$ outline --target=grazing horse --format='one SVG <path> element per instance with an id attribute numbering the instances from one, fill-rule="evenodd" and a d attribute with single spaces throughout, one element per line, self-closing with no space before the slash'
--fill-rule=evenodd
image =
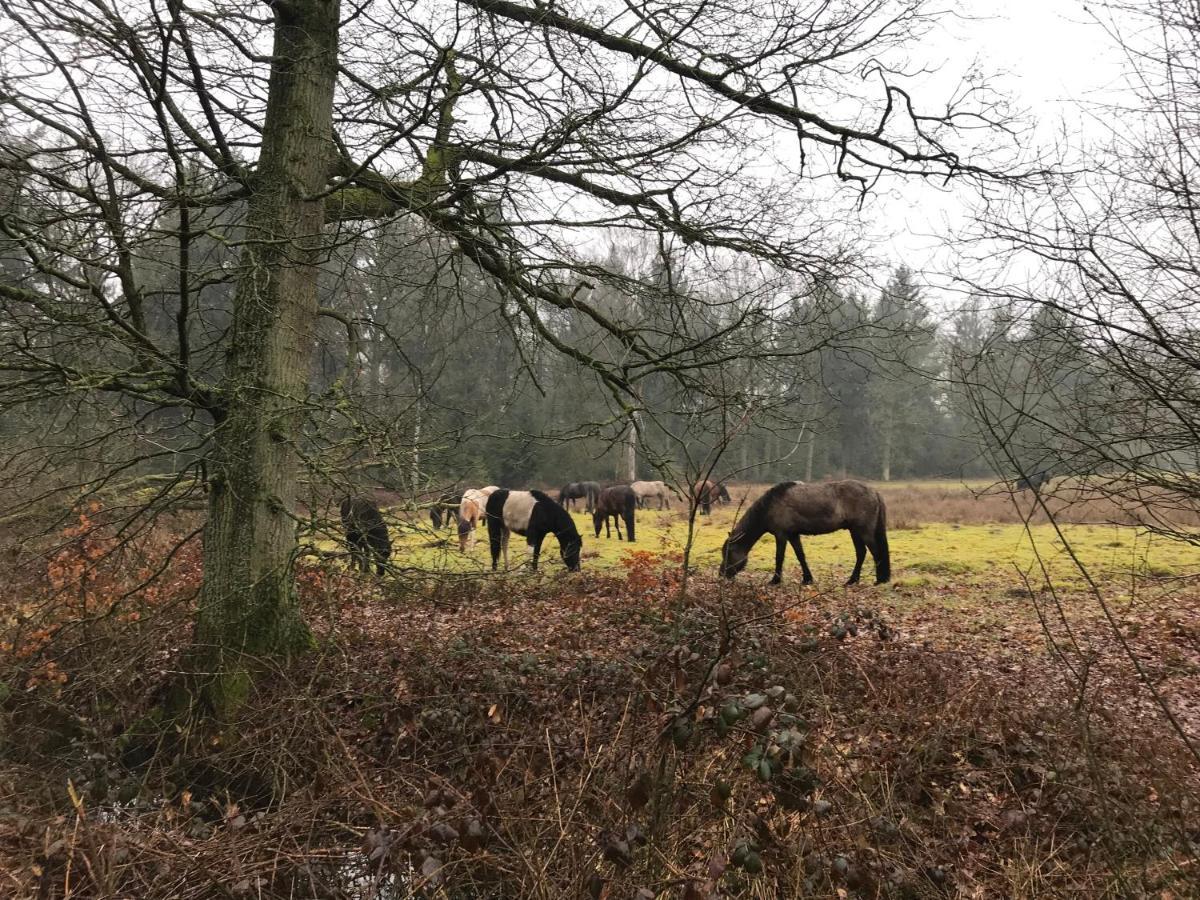
<path id="1" fill-rule="evenodd" d="M 604 489 L 600 494 L 593 512 L 593 520 L 596 538 L 600 535 L 601 523 L 605 526 L 606 537 L 611 537 L 610 518 L 615 522 L 618 538 L 622 539 L 620 523 L 622 517 L 625 522 L 629 542 L 635 542 L 635 511 L 637 499 L 632 487 L 628 485 L 615 485 Z"/>
<path id="2" fill-rule="evenodd" d="M 460 547 L 460 552 L 466 552 L 474 543 L 474 532 L 478 523 L 485 515 L 487 498 L 500 488 L 493 486 L 488 486 L 481 489 L 467 489 L 464 493 L 458 509 L 458 532 Z"/>
<path id="3" fill-rule="evenodd" d="M 720 482 L 706 480 L 695 483 L 694 488 L 696 500 L 701 512 L 706 515 L 711 514 L 711 505 L 718 501 L 730 502 L 731 498 L 724 484 Z"/>
<path id="4" fill-rule="evenodd" d="M 764 534 L 771 533 L 776 539 L 776 563 L 772 584 L 780 584 L 787 543 L 791 545 L 801 566 L 805 585 L 813 581 L 800 540 L 800 536 L 830 533 L 842 529 L 849 529 L 857 558 L 847 585 L 857 583 L 868 548 L 874 559 L 877 584 L 887 582 L 890 577 L 890 559 L 886 527 L 886 506 L 878 492 L 860 482 L 847 480 L 820 484 L 785 482 L 773 486 L 750 506 L 734 527 L 722 550 L 720 574 L 731 579 L 746 566 L 749 551 Z"/>
<path id="5" fill-rule="evenodd" d="M 458 509 L 460 504 L 460 497 L 455 490 L 447 490 L 435 496 L 429 509 L 429 514 L 432 526 L 436 530 L 440 530 L 444 524 L 448 526 L 452 522 L 459 523 Z"/>
<path id="6" fill-rule="evenodd" d="M 364 574 L 370 572 L 372 558 L 375 563 L 377 575 L 382 576 L 391 553 L 391 544 L 388 530 L 378 506 L 368 497 L 346 497 L 340 504 L 340 514 L 353 568 L 361 570 Z"/>
<path id="7" fill-rule="evenodd" d="M 582 481 L 567 484 L 559 492 L 559 503 L 566 509 L 573 509 L 575 499 L 585 499 L 585 512 L 592 513 L 596 500 L 601 490 L 600 485 L 596 482 Z"/>
<path id="8" fill-rule="evenodd" d="M 1040 487 L 1051 482 L 1053 475 L 1048 470 L 1020 476 L 1015 483 L 1015 490 L 1019 491 L 1032 490 L 1035 494 L 1039 493 Z"/>
<path id="9" fill-rule="evenodd" d="M 634 481 L 629 485 L 637 498 L 639 508 L 644 508 L 650 500 L 655 499 L 659 501 L 658 510 L 669 508 L 669 490 L 664 481 Z"/>
<path id="10" fill-rule="evenodd" d="M 571 515 L 549 496 L 541 491 L 513 491 L 500 488 L 491 494 L 486 503 L 486 515 L 493 571 L 497 568 L 497 561 L 502 551 L 506 570 L 508 566 L 508 542 L 510 531 L 525 536 L 532 549 L 532 568 L 536 571 L 542 543 L 548 533 L 553 533 L 558 540 L 561 558 L 569 571 L 579 571 L 582 542 Z"/>

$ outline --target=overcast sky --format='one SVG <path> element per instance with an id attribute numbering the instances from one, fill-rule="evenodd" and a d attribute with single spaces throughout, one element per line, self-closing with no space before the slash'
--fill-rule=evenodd
<path id="1" fill-rule="evenodd" d="M 944 28 L 913 54 L 914 58 L 945 61 L 939 73 L 931 77 L 930 90 L 941 96 L 952 90 L 962 72 L 975 61 L 982 72 L 994 73 L 993 84 L 1029 113 L 1035 127 L 1028 140 L 1046 146 L 1061 143 L 1064 135 L 1074 144 L 1102 138 L 1102 126 L 1086 112 L 1089 104 L 1113 98 L 1121 86 L 1122 57 L 1109 36 L 1077 0 L 962 0 L 963 18 L 943 17 Z M 941 245 L 940 237 L 964 223 L 968 202 L 960 191 L 939 191 L 913 184 L 878 205 L 878 217 L 892 233 L 886 241 L 887 253 L 921 270 L 944 271 L 952 254 Z"/>

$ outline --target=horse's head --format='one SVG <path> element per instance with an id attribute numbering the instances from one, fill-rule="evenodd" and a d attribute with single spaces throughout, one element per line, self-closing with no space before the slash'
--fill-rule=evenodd
<path id="1" fill-rule="evenodd" d="M 724 543 L 721 550 L 721 558 L 719 573 L 724 577 L 732 579 L 747 566 L 748 558 L 748 550 L 739 543 L 739 535 L 732 535 Z"/>
<path id="2" fill-rule="evenodd" d="M 557 534 L 559 542 L 561 557 L 568 571 L 579 571 L 582 545 L 582 540 L 577 532 L 564 532 Z"/>

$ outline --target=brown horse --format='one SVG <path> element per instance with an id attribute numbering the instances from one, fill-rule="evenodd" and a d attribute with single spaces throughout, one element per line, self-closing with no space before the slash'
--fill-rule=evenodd
<path id="1" fill-rule="evenodd" d="M 615 521 L 618 539 L 622 539 L 620 524 L 621 518 L 625 520 L 628 539 L 631 543 L 635 541 L 635 511 L 637 504 L 637 498 L 630 485 L 616 485 L 602 489 L 598 497 L 593 512 L 593 520 L 596 537 L 599 537 L 602 522 L 605 528 L 606 537 L 611 537 L 609 518 Z"/>
<path id="2" fill-rule="evenodd" d="M 474 533 L 478 523 L 485 517 L 487 497 L 500 488 L 496 486 L 488 486 L 481 489 L 467 489 L 464 493 L 458 509 L 458 531 L 460 547 L 460 552 L 466 552 L 474 543 Z"/>
<path id="3" fill-rule="evenodd" d="M 722 548 L 720 574 L 731 579 L 746 566 L 750 549 L 766 532 L 774 535 L 776 542 L 776 564 L 772 584 L 780 584 L 786 545 L 790 543 L 801 566 L 805 585 L 813 580 L 799 536 L 830 533 L 842 529 L 850 531 L 856 554 L 855 564 L 847 584 L 855 584 L 859 579 L 866 552 L 869 548 L 874 560 L 877 584 L 887 582 L 890 577 L 890 558 L 886 528 L 886 506 L 878 492 L 860 482 L 847 480 L 820 484 L 785 482 L 773 486 L 750 506 L 736 525 Z"/>
<path id="4" fill-rule="evenodd" d="M 697 504 L 703 514 L 707 515 L 711 513 L 711 505 L 718 501 L 729 502 L 731 498 L 723 483 L 704 480 L 696 483 L 693 488 Z"/>

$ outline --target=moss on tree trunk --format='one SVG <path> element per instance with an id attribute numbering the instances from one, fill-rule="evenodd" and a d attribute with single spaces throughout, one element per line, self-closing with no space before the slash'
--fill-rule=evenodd
<path id="1" fill-rule="evenodd" d="M 274 5 L 276 20 L 272 65 L 260 157 L 247 210 L 247 226 L 222 389 L 223 414 L 215 430 L 208 520 L 204 533 L 204 578 L 195 630 L 198 699 L 216 716 L 228 715 L 247 697 L 255 657 L 294 654 L 312 641 L 297 608 L 293 578 L 298 457 L 295 447 L 309 374 L 313 330 L 317 311 L 317 267 L 323 246 L 324 202 L 318 197 L 327 182 L 332 157 L 331 118 L 337 67 L 339 0 L 292 0 Z"/>

